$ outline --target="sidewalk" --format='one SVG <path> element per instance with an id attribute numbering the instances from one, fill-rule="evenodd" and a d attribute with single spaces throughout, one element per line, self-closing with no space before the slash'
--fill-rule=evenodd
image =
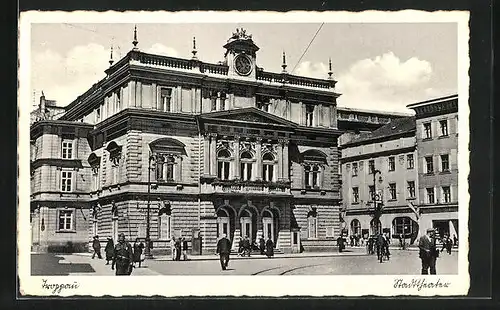
<path id="1" fill-rule="evenodd" d="M 91 258 L 92 254 L 90 253 L 75 253 L 73 254 L 57 254 L 57 256 L 64 258 L 60 262 L 61 265 L 68 264 L 90 264 L 93 269 L 95 270 L 95 274 L 106 276 L 114 276 L 116 271 L 111 269 L 111 261 L 108 266 L 105 259 L 98 259 L 97 257 L 94 259 Z M 141 264 L 141 268 L 137 267 L 133 269 L 132 275 L 158 275 L 160 274 L 148 268 L 147 261 Z M 83 276 L 90 275 L 92 274 L 87 272 L 83 273 L 75 272 L 70 275 L 79 276 Z"/>

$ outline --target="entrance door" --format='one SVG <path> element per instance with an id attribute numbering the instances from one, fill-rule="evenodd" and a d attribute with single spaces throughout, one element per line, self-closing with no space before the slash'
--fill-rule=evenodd
<path id="1" fill-rule="evenodd" d="M 264 238 L 269 238 L 274 241 L 275 241 L 274 236 L 274 222 L 272 213 L 268 210 L 265 210 L 263 214 L 262 222 L 263 224 L 263 228 Z"/>
<path id="2" fill-rule="evenodd" d="M 241 224 L 241 233 L 242 237 L 248 236 L 251 240 L 252 236 L 252 222 L 251 217 L 247 216 L 243 217 L 242 216 L 240 222 Z"/>
<path id="3" fill-rule="evenodd" d="M 223 234 L 226 234 L 227 237 L 230 238 L 229 231 L 229 217 L 218 217 L 217 219 L 218 233 L 218 237 L 222 237 Z"/>

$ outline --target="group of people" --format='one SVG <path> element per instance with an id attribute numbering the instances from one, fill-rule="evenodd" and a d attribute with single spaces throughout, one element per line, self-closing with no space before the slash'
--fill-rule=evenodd
<path id="1" fill-rule="evenodd" d="M 176 239 L 175 237 L 172 237 L 170 245 L 171 249 L 172 260 L 175 261 L 180 261 L 182 255 L 182 260 L 186 261 L 187 259 L 188 261 L 188 254 L 187 256 L 188 250 L 188 243 L 184 237 L 180 237 Z"/>
<path id="2" fill-rule="evenodd" d="M 264 236 L 260 236 L 258 244 L 256 242 L 252 244 L 248 235 L 243 238 L 241 236 L 238 245 L 238 256 L 244 257 L 245 256 L 250 257 L 251 255 L 252 248 L 258 248 L 261 255 L 265 255 L 270 258 L 274 256 L 274 243 L 270 237 L 265 241 Z"/>
<path id="3" fill-rule="evenodd" d="M 133 246 L 126 242 L 124 233 L 120 233 L 118 236 L 118 241 L 115 245 L 112 238 L 107 238 L 107 242 L 105 248 L 106 265 L 109 265 L 110 260 L 112 262 L 111 269 L 114 270 L 116 265 L 116 275 L 130 275 L 137 263 L 139 268 L 140 267 L 145 258 L 143 253 L 144 247 L 144 243 L 137 238 Z M 92 260 L 96 256 L 100 259 L 102 259 L 101 250 L 101 244 L 98 235 L 94 236 L 92 245 L 93 251 Z"/>

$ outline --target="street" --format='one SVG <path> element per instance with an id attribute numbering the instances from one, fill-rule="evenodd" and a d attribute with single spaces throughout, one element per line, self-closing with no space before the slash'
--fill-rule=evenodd
<path id="1" fill-rule="evenodd" d="M 145 261 L 141 268 L 135 268 L 132 275 L 387 275 L 420 274 L 421 265 L 418 256 L 418 251 L 392 249 L 390 260 L 379 263 L 375 255 L 367 255 L 363 248 L 351 248 L 344 253 L 306 253 L 286 255 L 282 254 L 273 258 L 267 258 L 260 255 L 256 255 L 249 258 L 243 258 L 232 256 L 227 270 L 222 271 L 217 255 L 192 256 L 190 261 L 171 261 L 170 257 L 165 256 Z M 114 275 L 110 265 L 105 265 L 105 259 L 92 259 L 88 253 L 62 255 L 56 254 L 32 254 L 32 275 Z M 437 274 L 456 274 L 458 270 L 458 252 L 454 251 L 451 255 L 442 252 L 437 261 Z"/>

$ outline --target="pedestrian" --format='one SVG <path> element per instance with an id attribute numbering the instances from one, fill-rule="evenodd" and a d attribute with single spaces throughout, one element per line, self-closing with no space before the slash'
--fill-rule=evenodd
<path id="1" fill-rule="evenodd" d="M 112 238 L 107 238 L 107 243 L 105 247 L 106 263 L 106 265 L 109 265 L 109 261 L 113 261 L 114 243 Z"/>
<path id="2" fill-rule="evenodd" d="M 344 246 L 344 238 L 341 236 L 340 235 L 337 239 L 337 243 L 339 251 L 340 254 L 343 250 Z"/>
<path id="3" fill-rule="evenodd" d="M 101 251 L 101 246 L 98 235 L 94 236 L 92 245 L 93 247 L 94 253 L 93 251 L 92 259 L 96 258 L 95 257 L 96 254 L 100 260 L 101 258 L 102 260 Z"/>
<path id="4" fill-rule="evenodd" d="M 458 246 L 458 239 L 456 235 L 454 233 L 453 238 L 453 244 L 454 246 Z"/>
<path id="5" fill-rule="evenodd" d="M 118 236 L 118 241 L 114 248 L 114 252 L 112 264 L 112 270 L 114 270 L 116 264 L 116 275 L 130 275 L 132 271 L 133 265 L 133 251 L 131 245 L 125 241 L 125 236 L 122 232 Z"/>
<path id="6" fill-rule="evenodd" d="M 133 246 L 133 264 L 135 268 L 135 264 L 138 263 L 140 269 L 140 266 L 141 268 L 143 250 L 145 246 L 144 245 L 143 243 L 139 241 L 139 238 L 136 238 L 135 242 Z"/>
<path id="7" fill-rule="evenodd" d="M 383 260 L 384 253 L 385 249 L 385 239 L 383 234 L 378 232 L 375 243 L 376 245 L 377 257 L 380 262 L 384 261 Z"/>
<path id="8" fill-rule="evenodd" d="M 418 245 L 419 249 L 419 257 L 421 260 L 422 265 L 421 274 L 428 274 L 430 268 L 430 274 L 436 274 L 436 261 L 439 255 L 439 253 L 436 248 L 436 241 L 435 232 L 433 228 L 427 229 L 427 234 L 420 237 Z"/>
<path id="9" fill-rule="evenodd" d="M 402 234 L 399 234 L 399 241 L 400 249 L 404 249 L 403 241 L 403 237 Z"/>
<path id="10" fill-rule="evenodd" d="M 268 237 L 267 241 L 266 242 L 266 255 L 269 259 L 270 258 L 274 256 L 274 243 L 271 238 Z"/>
<path id="11" fill-rule="evenodd" d="M 184 261 L 188 260 L 188 243 L 183 236 L 182 241 L 182 251 L 183 259 Z"/>
<path id="12" fill-rule="evenodd" d="M 443 239 L 442 242 L 442 247 L 441 252 L 446 249 L 447 253 L 450 255 L 451 255 L 451 251 L 453 243 L 450 237 L 446 234 L 445 234 Z"/>
<path id="13" fill-rule="evenodd" d="M 248 235 L 246 235 L 243 241 L 244 253 L 245 254 L 249 257 L 250 257 L 251 249 L 251 244 Z"/>
<path id="14" fill-rule="evenodd" d="M 243 256 L 244 246 L 244 242 L 242 237 L 239 238 L 238 247 L 238 256 Z"/>
<path id="15" fill-rule="evenodd" d="M 172 237 L 170 242 L 170 246 L 171 250 L 172 260 L 175 261 L 176 257 L 176 252 L 175 241 L 176 243 L 175 237 Z"/>
<path id="16" fill-rule="evenodd" d="M 260 254 L 263 255 L 265 254 L 265 242 L 264 237 L 262 234 L 259 240 L 259 246 Z"/>
<path id="17" fill-rule="evenodd" d="M 389 248 L 390 242 L 389 234 L 387 232 L 385 233 L 384 234 L 384 254 L 386 255 L 387 259 L 388 260 L 389 260 L 390 254 Z"/>
<path id="18" fill-rule="evenodd" d="M 176 261 L 180 261 L 181 256 L 182 252 L 182 246 L 181 239 L 179 236 L 175 242 L 175 247 L 176 255 L 175 259 Z"/>
<path id="19" fill-rule="evenodd" d="M 226 270 L 229 260 L 229 256 L 231 248 L 231 244 L 229 240 L 228 238 L 227 240 L 226 234 L 223 234 L 220 240 L 218 241 L 216 250 L 216 254 L 219 254 L 220 260 L 220 262 L 222 270 Z"/>

